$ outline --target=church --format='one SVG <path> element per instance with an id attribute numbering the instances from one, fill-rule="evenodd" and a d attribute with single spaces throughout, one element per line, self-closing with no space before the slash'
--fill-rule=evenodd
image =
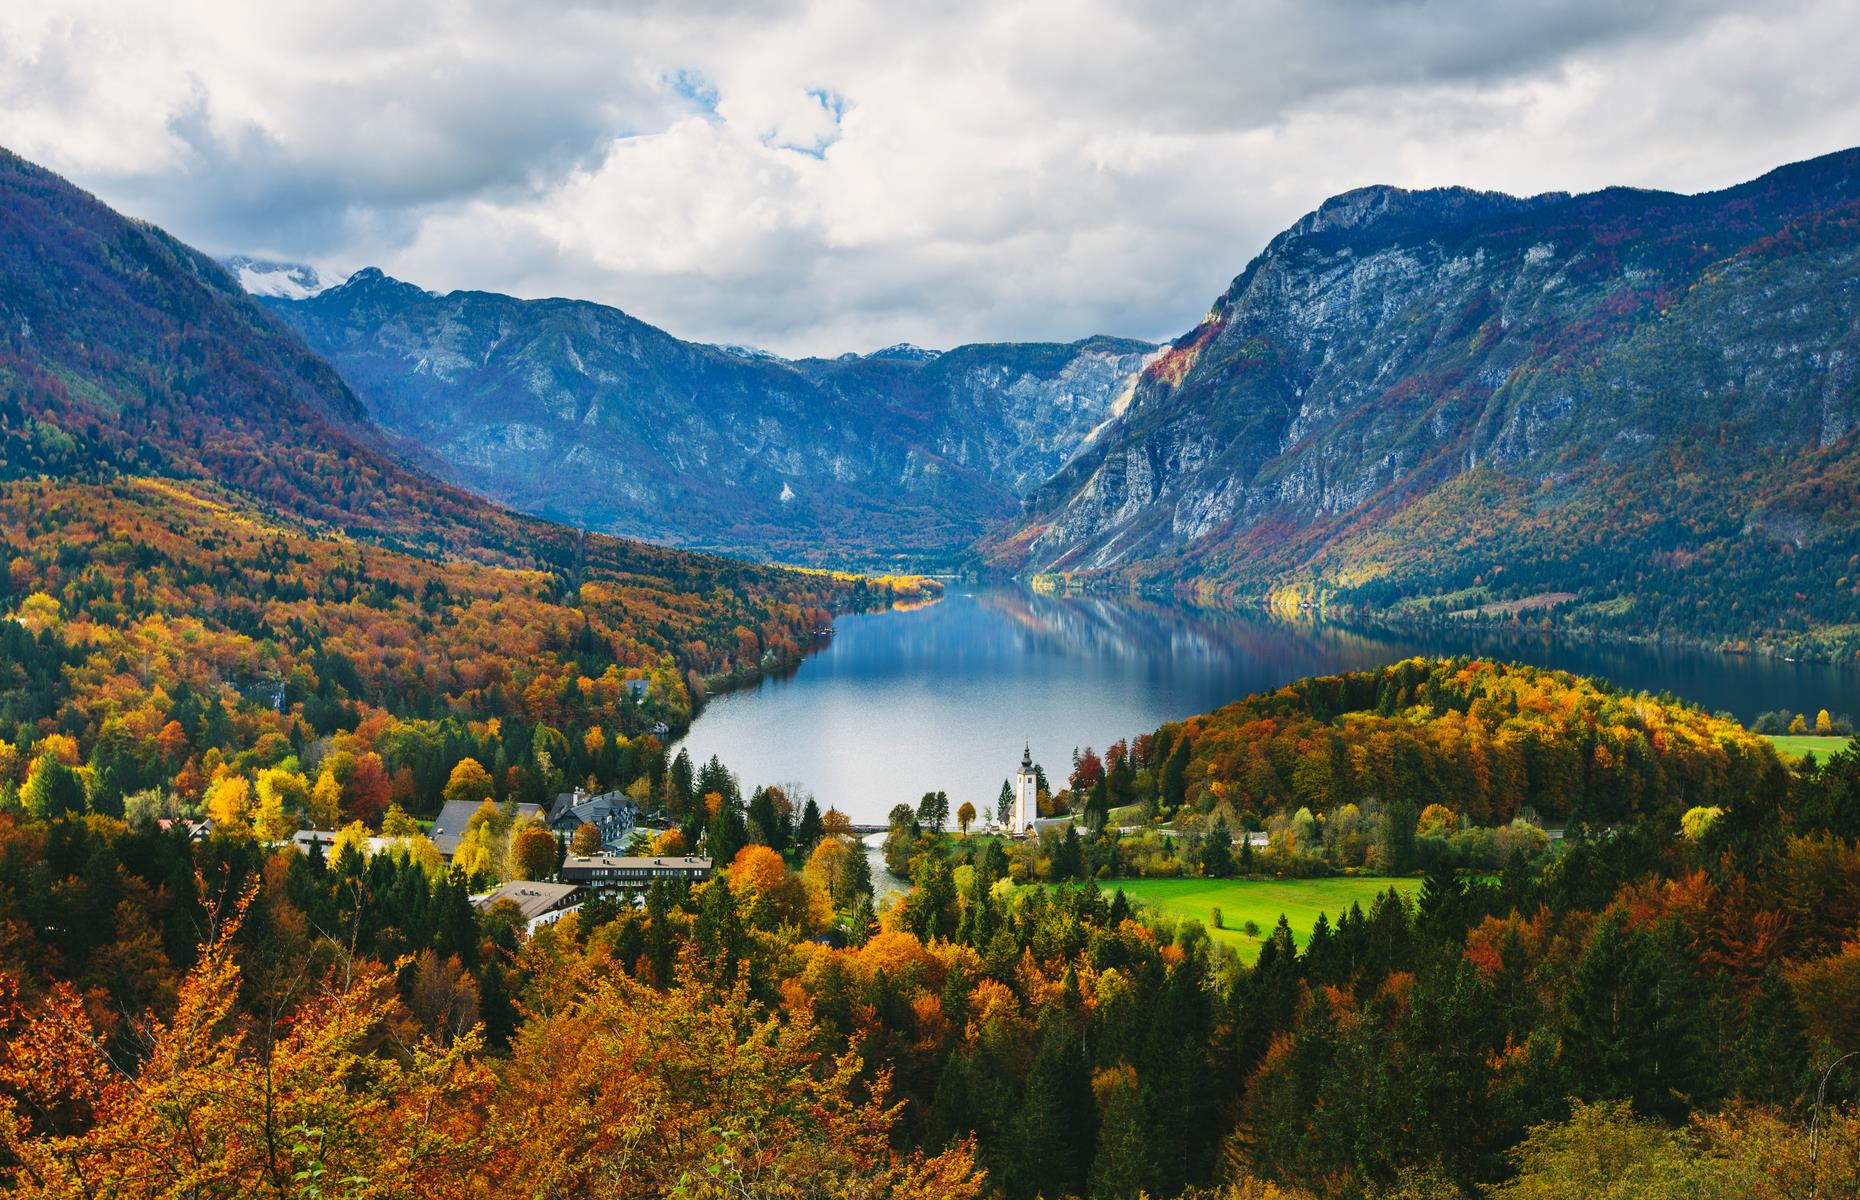
<path id="1" fill-rule="evenodd" d="M 1025 744 L 1022 761 L 1014 779 L 1013 802 L 1010 814 L 1009 831 L 1015 836 L 1028 836 L 1037 832 L 1039 820 L 1037 789 L 1037 775 L 1031 758 L 1030 744 Z"/>

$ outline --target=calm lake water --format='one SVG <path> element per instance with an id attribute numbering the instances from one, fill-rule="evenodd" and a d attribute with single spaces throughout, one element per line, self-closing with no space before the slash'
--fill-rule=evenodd
<path id="1" fill-rule="evenodd" d="M 1598 646 L 1495 631 L 1400 634 L 1276 620 L 1256 611 L 1215 610 L 1124 599 L 1050 597 L 1012 586 L 953 587 L 940 603 L 910 611 L 842 617 L 829 647 L 805 660 L 793 674 L 712 700 L 683 743 L 697 762 L 716 754 L 750 788 L 771 782 L 796 787 L 864 822 L 880 823 L 893 805 L 939 789 L 949 792 L 952 810 L 966 800 L 990 807 L 1027 741 L 1052 777 L 1066 773 L 1073 748 L 1107 744 L 1303 676 L 1372 667 L 1414 655 L 1476 653 L 1607 677 L 1631 689 L 1662 690 L 1749 722 L 1760 711 L 1782 708 L 1860 713 L 1860 671 L 1652 646 Z"/>

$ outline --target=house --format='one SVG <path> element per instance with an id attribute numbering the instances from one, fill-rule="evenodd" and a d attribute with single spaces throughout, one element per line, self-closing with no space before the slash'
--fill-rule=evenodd
<path id="1" fill-rule="evenodd" d="M 433 825 L 430 836 L 443 858 L 449 861 L 453 858 L 468 827 L 471 818 L 482 805 L 469 801 L 450 801 L 443 806 Z M 534 804 L 517 804 L 517 820 L 541 819 L 543 814 L 541 807 Z"/>
<path id="2" fill-rule="evenodd" d="M 184 828 L 190 841 L 205 841 L 210 835 L 214 825 L 210 818 L 195 820 L 183 818 L 158 818 L 155 825 L 165 832 L 177 826 Z"/>
<path id="3" fill-rule="evenodd" d="M 507 899 L 516 903 L 526 924 L 535 922 L 537 918 L 576 905 L 582 896 L 582 888 L 575 884 L 517 880 L 504 883 L 492 891 L 471 898 L 472 905 L 482 913 L 499 901 Z"/>
<path id="4" fill-rule="evenodd" d="M 640 813 L 631 798 L 621 791 L 611 791 L 593 797 L 578 789 L 573 792 L 558 795 L 551 809 L 547 822 L 552 831 L 565 838 L 571 837 L 582 824 L 592 824 L 599 830 L 602 848 L 617 851 L 623 849 L 628 836 L 639 823 Z"/>
<path id="5" fill-rule="evenodd" d="M 709 858 L 669 856 L 664 857 L 598 855 L 594 856 L 568 856 L 559 871 L 562 879 L 582 886 L 597 894 L 644 891 L 651 883 L 661 879 L 700 882 L 710 879 L 712 864 Z"/>
<path id="6" fill-rule="evenodd" d="M 326 861 L 333 855 L 338 833 L 334 831 L 310 829 L 302 829 L 295 832 L 289 842 L 307 855 L 315 849 L 320 849 Z M 365 858 L 408 841 L 399 837 L 368 836 L 360 847 Z"/>

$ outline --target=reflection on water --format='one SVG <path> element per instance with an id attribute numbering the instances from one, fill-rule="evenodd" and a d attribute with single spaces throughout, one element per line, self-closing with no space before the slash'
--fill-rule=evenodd
<path id="1" fill-rule="evenodd" d="M 955 589 L 941 602 L 914 611 L 841 617 L 830 647 L 806 660 L 793 675 L 713 700 L 684 743 L 698 761 L 715 753 L 749 785 L 793 783 L 864 822 L 879 822 L 898 801 L 914 803 L 925 790 L 946 789 L 952 803 L 990 807 L 1026 740 L 1053 776 L 1066 772 L 1074 747 L 1103 745 L 1300 677 L 1370 667 L 1418 654 L 1483 654 L 1607 677 L 1627 688 L 1665 691 L 1747 721 L 1768 708 L 1860 713 L 1860 673 L 1835 668 L 1650 646 L 1594 646 L 1525 633 L 1450 631 L 1401 634 L 1277 620 L 1257 611 L 1197 608 L 1121 598 L 1046 596 L 1015 586 Z"/>

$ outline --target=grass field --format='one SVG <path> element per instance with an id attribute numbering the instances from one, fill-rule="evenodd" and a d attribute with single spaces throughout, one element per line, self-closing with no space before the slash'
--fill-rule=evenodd
<path id="1" fill-rule="evenodd" d="M 1326 913 L 1334 926 L 1339 914 L 1358 902 L 1366 912 L 1375 896 L 1391 887 L 1410 896 L 1421 886 L 1419 879 L 1376 877 L 1336 877 L 1285 881 L 1174 879 L 1100 881 L 1100 886 L 1107 894 L 1121 888 L 1129 899 L 1139 901 L 1157 911 L 1200 921 L 1215 939 L 1236 949 L 1246 963 L 1256 959 L 1261 941 L 1271 933 L 1282 913 L 1286 916 L 1297 941 L 1302 945 L 1319 913 Z M 1211 927 L 1211 908 L 1222 908 L 1224 929 L 1216 930 Z M 1249 938 L 1242 929 L 1249 918 L 1259 924 L 1260 938 Z"/>
<path id="2" fill-rule="evenodd" d="M 1846 746 L 1852 738 L 1845 736 L 1783 735 L 1764 735 L 1773 745 L 1779 754 L 1786 759 L 1798 758 L 1811 751 L 1820 759 L 1824 759 Z"/>

